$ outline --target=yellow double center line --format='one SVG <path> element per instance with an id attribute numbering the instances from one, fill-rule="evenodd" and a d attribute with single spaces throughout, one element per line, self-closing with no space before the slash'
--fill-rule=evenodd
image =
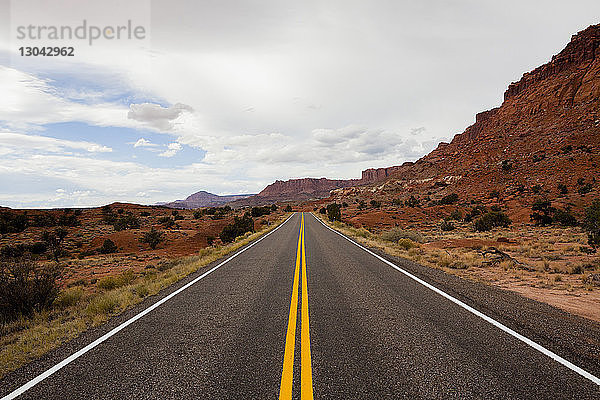
<path id="1" fill-rule="evenodd" d="M 296 256 L 296 262 L 286 337 L 286 341 L 279 397 L 280 400 L 287 400 L 292 398 L 293 374 L 295 343 L 297 312 L 298 314 L 298 292 L 299 288 L 300 268 L 302 275 L 301 329 L 301 399 L 313 399 L 312 371 L 311 360 L 309 327 L 308 294 L 305 251 L 304 240 L 304 217 L 302 213 L 300 230 Z"/>

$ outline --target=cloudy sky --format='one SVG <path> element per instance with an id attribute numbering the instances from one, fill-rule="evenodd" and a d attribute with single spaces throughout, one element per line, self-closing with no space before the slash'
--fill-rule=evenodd
<path id="1" fill-rule="evenodd" d="M 559 52 L 576 32 L 600 21 L 600 2 L 596 1 L 336 1 L 87 1 L 0 1 L 0 205 L 14 207 L 96 206 L 120 200 L 147 204 L 182 198 L 200 189 L 219 194 L 255 193 L 276 179 L 303 177 L 357 178 L 365 168 L 390 166 L 417 159 L 471 124 L 477 112 L 499 105 L 506 86 Z M 143 26 L 143 39 L 83 39 L 19 38 L 19 26 L 80 26 L 85 18 L 87 27 Z M 75 57 L 21 57 L 19 46 L 73 46 Z"/>

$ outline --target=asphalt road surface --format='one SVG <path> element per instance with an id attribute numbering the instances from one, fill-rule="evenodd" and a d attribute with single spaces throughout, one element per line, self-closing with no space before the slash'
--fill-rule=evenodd
<path id="1" fill-rule="evenodd" d="M 408 399 L 428 398 L 485 399 L 600 399 L 600 325 L 511 293 L 469 282 L 403 260 L 385 257 L 406 272 L 402 272 L 329 229 L 309 213 L 296 213 L 278 229 L 225 263 L 216 263 L 154 297 L 4 378 L 0 383 L 0 396 L 20 395 L 22 399 L 271 399 L 275 398 Z"/>

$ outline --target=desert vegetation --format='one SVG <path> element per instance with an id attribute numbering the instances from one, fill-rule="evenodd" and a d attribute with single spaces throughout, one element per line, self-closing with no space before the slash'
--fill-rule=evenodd
<path id="1" fill-rule="evenodd" d="M 3 244 L 0 251 L 0 376 L 72 338 L 88 328 L 102 323 L 112 316 L 140 302 L 193 272 L 235 250 L 267 231 L 276 227 L 277 223 L 262 224 L 262 228 L 255 233 L 252 217 L 248 214 L 215 220 L 209 217 L 223 211 L 203 213 L 204 224 L 217 224 L 216 227 L 234 225 L 244 230 L 227 243 L 210 235 L 206 235 L 206 244 L 174 258 L 156 255 L 161 248 L 177 241 L 153 226 L 158 215 L 184 216 L 185 220 L 195 224 L 194 211 L 180 211 L 174 215 L 167 209 L 143 211 L 151 215 L 139 215 L 141 231 L 138 236 L 141 247 L 137 254 L 119 255 L 120 247 L 112 238 L 104 238 L 92 254 L 78 257 L 61 252 L 68 248 L 77 248 L 77 237 L 84 238 L 80 231 L 96 224 L 103 230 L 108 225 L 113 233 L 126 234 L 113 228 L 113 220 L 107 221 L 104 216 L 108 214 L 106 207 L 91 221 L 84 211 L 85 223 L 72 228 L 58 227 L 51 230 L 37 229 L 26 237 L 41 236 L 39 241 L 19 243 L 17 232 L 11 232 L 10 237 L 2 237 Z M 112 213 L 118 218 L 137 214 L 132 210 L 119 212 L 118 208 Z M 272 222 L 282 222 L 281 214 L 274 215 L 270 206 Z M 33 226 L 25 223 L 27 233 Z M 149 224 L 149 229 L 144 229 L 144 224 Z M 139 256 L 148 251 L 148 256 Z M 38 221 L 50 218 L 42 217 Z"/>

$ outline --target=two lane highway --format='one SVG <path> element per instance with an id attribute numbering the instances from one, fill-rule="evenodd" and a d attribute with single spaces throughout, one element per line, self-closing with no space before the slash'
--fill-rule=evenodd
<path id="1" fill-rule="evenodd" d="M 312 215 L 297 213 L 276 230 L 205 276 L 206 268 L 188 280 L 194 283 L 21 394 L 22 399 L 89 398 L 177 399 L 181 398 L 234 399 L 311 398 L 461 398 L 561 398 L 584 399 L 600 398 L 600 386 L 591 379 L 557 361 L 535 348 L 367 252 L 325 226 Z M 159 296 L 113 320 L 102 330 L 91 332 L 0 381 L 0 395 L 6 395 L 48 370 L 76 351 L 151 306 Z M 586 360 L 585 370 L 597 375 L 600 370 L 600 360 Z M 598 324 L 580 322 L 594 335 L 600 332 Z M 496 301 L 497 294 L 481 286 L 490 302 Z"/>

